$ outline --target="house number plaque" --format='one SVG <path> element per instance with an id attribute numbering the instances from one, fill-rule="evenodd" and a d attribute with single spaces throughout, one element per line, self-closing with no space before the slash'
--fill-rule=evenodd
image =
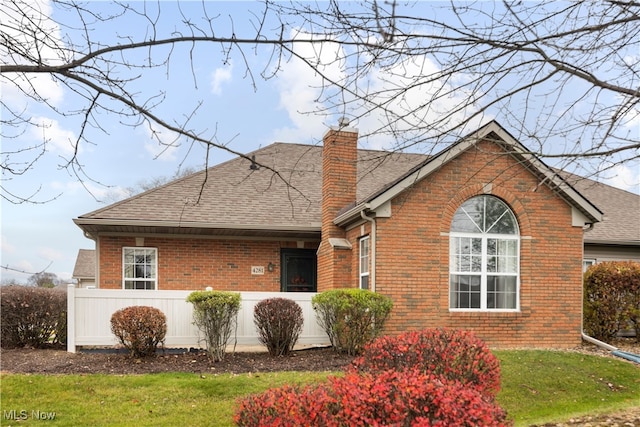
<path id="1" fill-rule="evenodd" d="M 252 266 L 251 269 L 251 274 L 254 275 L 264 275 L 265 267 L 263 266 Z"/>

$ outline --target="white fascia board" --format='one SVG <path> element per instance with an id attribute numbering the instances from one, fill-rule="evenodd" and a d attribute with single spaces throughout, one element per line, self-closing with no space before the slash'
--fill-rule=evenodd
<path id="1" fill-rule="evenodd" d="M 578 208 L 587 218 L 586 223 L 600 222 L 603 218 L 603 213 L 565 181 L 561 177 L 518 142 L 511 137 L 505 132 L 499 134 L 514 150 L 514 152 L 521 156 L 533 167 L 538 171 L 543 174 L 548 183 L 549 188 L 557 188 L 566 202 L 570 204 L 573 208 Z"/>
<path id="2" fill-rule="evenodd" d="M 449 148 L 444 150 L 418 169 L 393 186 L 376 197 L 369 202 L 371 209 L 374 210 L 391 200 L 399 194 L 414 185 L 420 180 L 426 177 L 465 151 L 479 140 L 484 137 L 496 128 L 496 130 L 500 129 L 494 121 L 489 124 L 478 131 L 470 135 L 463 140 Z"/>
<path id="3" fill-rule="evenodd" d="M 308 226 L 292 225 L 276 225 L 254 224 L 240 224 L 236 223 L 220 224 L 205 223 L 201 222 L 157 221 L 124 220 L 112 219 L 103 219 L 77 218 L 72 221 L 79 226 L 85 225 L 120 226 L 156 227 L 191 228 L 214 229 L 251 230 L 278 231 L 320 231 L 320 224 L 312 224 Z"/>

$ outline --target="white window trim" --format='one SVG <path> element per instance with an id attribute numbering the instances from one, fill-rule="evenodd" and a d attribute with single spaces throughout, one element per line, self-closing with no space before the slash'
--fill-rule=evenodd
<path id="1" fill-rule="evenodd" d="M 127 278 L 125 275 L 125 258 L 127 250 L 152 250 L 154 255 L 153 263 L 155 267 L 155 277 L 151 278 L 145 278 L 144 281 L 153 281 L 154 285 L 153 289 L 143 289 L 146 290 L 158 290 L 158 252 L 157 248 L 153 247 L 141 247 L 135 246 L 133 247 L 122 247 L 122 289 L 127 290 L 143 290 L 141 289 L 127 289 L 125 286 L 126 281 L 135 281 L 135 278 Z M 144 279 L 138 279 L 141 281 Z"/>
<path id="2" fill-rule="evenodd" d="M 370 263 L 371 251 L 370 236 L 367 235 L 360 238 L 359 241 L 359 288 L 363 289 L 362 285 L 364 277 L 367 277 L 369 286 L 366 288 L 370 290 Z M 366 241 L 367 247 L 367 253 L 366 257 L 363 257 L 363 245 Z M 366 258 L 366 271 L 363 272 L 364 265 L 362 260 Z"/>
<path id="3" fill-rule="evenodd" d="M 594 258 L 584 258 L 583 261 L 582 265 L 583 267 L 583 273 L 585 273 L 589 267 L 594 265 L 597 264 L 597 260 Z"/>
<path id="4" fill-rule="evenodd" d="M 451 232 L 449 238 L 450 243 L 449 254 L 449 269 L 448 296 L 449 311 L 454 312 L 520 312 L 520 235 L 515 235 L 476 233 L 471 233 Z M 487 272 L 487 268 L 487 243 L 488 239 L 509 240 L 516 241 L 516 273 Z M 450 279 L 452 275 L 457 275 L 480 276 L 480 308 L 455 308 L 451 306 L 451 283 Z M 460 272 L 454 269 L 454 261 L 457 257 L 453 253 L 453 239 L 458 237 L 482 239 L 481 264 L 481 272 Z M 516 304 L 515 308 L 487 308 L 487 276 L 507 276 L 511 277 L 515 275 L 516 279 Z"/>

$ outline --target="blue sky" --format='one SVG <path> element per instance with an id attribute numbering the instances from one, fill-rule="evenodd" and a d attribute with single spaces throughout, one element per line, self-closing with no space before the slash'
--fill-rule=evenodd
<path id="1" fill-rule="evenodd" d="M 35 203 L 15 204 L 2 200 L 0 265 L 11 269 L 0 269 L 0 280 L 26 282 L 30 274 L 45 269 L 63 279 L 70 279 L 78 249 L 94 249 L 94 242 L 85 237 L 71 219 L 105 206 L 105 201 L 122 190 L 152 178 L 172 176 L 184 168 L 202 168 L 204 161 L 204 148 L 179 141 L 181 145 L 167 149 L 152 138 L 150 129 L 146 126 L 134 127 L 112 114 L 101 114 L 99 122 L 104 131 L 91 130 L 91 144 L 83 144 L 77 156 L 86 176 L 81 181 L 62 166 L 71 154 L 70 140 L 77 138 L 80 118 L 55 115 L 45 106 L 28 101 L 13 88 L 2 82 L 2 100 L 24 110 L 44 127 L 38 131 L 29 131 L 15 139 L 2 141 L 2 153 L 40 143 L 43 137 L 49 139 L 48 150 L 25 175 L 11 177 L 3 176 L 3 186 L 10 192 L 24 196 L 34 194 Z M 256 75 L 256 90 L 247 74 L 241 57 L 234 55 L 226 62 L 218 47 L 196 47 L 193 68 L 189 66 L 188 50 L 176 50 L 169 67 L 147 71 L 137 84 L 141 93 L 150 94 L 166 90 L 166 100 L 159 110 L 163 117 L 180 121 L 203 102 L 189 125 L 206 136 L 239 152 L 248 152 L 274 142 L 318 143 L 328 126 L 336 123 L 338 114 L 328 117 L 301 113 L 313 110 L 319 93 L 319 80 L 307 67 L 295 62 L 283 64 L 277 78 L 265 80 Z M 260 11 L 260 4 L 245 2 L 211 2 L 206 5 L 212 13 L 220 12 L 223 34 L 233 18 L 234 29 L 239 37 L 251 34 L 249 9 Z M 64 109 L 77 108 L 79 98 L 46 76 L 37 76 L 32 83 L 44 93 L 51 103 Z M 606 183 L 640 193 L 640 172 L 636 165 L 609 171 Z M 92 38 L 108 43 L 127 33 L 134 35 L 143 28 L 138 20 L 119 20 L 117 27 L 102 28 L 92 33 Z M 252 70 L 258 72 L 269 67 L 269 51 L 265 48 L 248 56 Z M 178 13 L 174 3 L 162 3 L 162 29 L 173 28 L 171 17 Z M 187 2 L 180 5 L 184 13 L 198 15 L 199 2 Z M 213 151 L 209 164 L 219 163 L 231 157 L 225 151 Z M 110 2 L 89 3 L 92 9 L 107 12 L 113 7 Z M 373 125 L 378 116 L 355 124 L 362 132 Z M 165 131 L 157 134 L 160 140 L 171 142 L 175 138 Z M 57 20 L 66 20 L 67 16 L 51 10 Z M 370 145 L 377 148 L 387 143 L 371 140 Z M 47 12 L 48 3 L 44 1 L 40 3 Z"/>

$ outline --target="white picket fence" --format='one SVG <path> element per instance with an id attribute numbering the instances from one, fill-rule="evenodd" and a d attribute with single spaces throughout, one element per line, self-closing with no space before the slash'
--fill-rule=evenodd
<path id="1" fill-rule="evenodd" d="M 185 300 L 192 291 L 82 289 L 69 285 L 67 295 L 68 323 L 67 352 L 75 352 L 78 346 L 95 347 L 105 347 L 117 345 L 118 341 L 110 329 L 110 318 L 114 312 L 125 307 L 139 305 L 157 307 L 167 316 L 167 333 L 165 339 L 165 347 L 204 348 L 198 328 L 193 323 L 193 306 Z M 288 298 L 297 302 L 302 308 L 304 320 L 303 330 L 298 341 L 299 345 L 329 345 L 329 338 L 318 324 L 310 300 L 316 293 L 241 292 L 241 308 L 238 314 L 236 335 L 232 336 L 228 344 L 233 345 L 260 345 L 253 320 L 253 311 L 256 304 L 264 299 L 276 297 Z"/>

